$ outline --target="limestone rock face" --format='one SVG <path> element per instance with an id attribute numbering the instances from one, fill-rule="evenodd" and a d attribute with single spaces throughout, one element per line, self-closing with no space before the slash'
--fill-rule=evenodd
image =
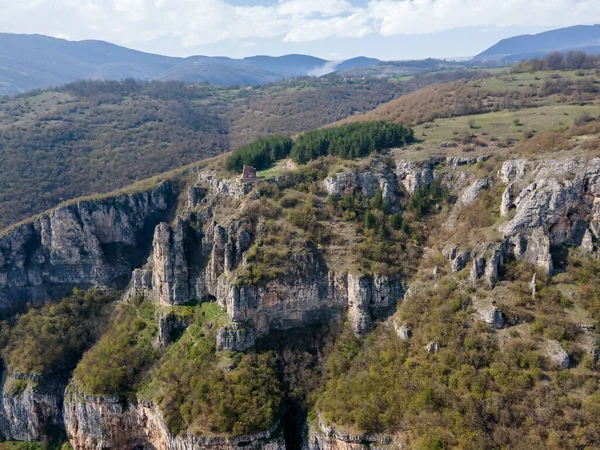
<path id="1" fill-rule="evenodd" d="M 594 251 L 593 239 L 598 239 L 600 231 L 600 158 L 570 158 L 553 160 L 531 161 L 522 159 L 506 161 L 498 173 L 503 182 L 510 183 L 503 195 L 501 210 L 502 216 L 507 216 L 510 210 L 514 208 L 514 214 L 510 220 L 500 227 L 499 231 L 513 242 L 516 248 L 515 257 L 524 257 L 529 261 L 544 268 L 547 273 L 551 274 L 553 269 L 549 246 L 556 245 L 582 246 L 589 251 Z"/>
<path id="2" fill-rule="evenodd" d="M 458 167 L 468 165 L 473 165 L 479 162 L 483 162 L 489 159 L 489 155 L 482 155 L 484 156 L 472 157 L 446 157 L 445 162 L 447 166 L 451 166 Z"/>
<path id="3" fill-rule="evenodd" d="M 386 277 L 374 277 L 360 276 L 349 274 L 347 280 L 347 285 L 349 316 L 350 321 L 356 334 L 360 336 L 371 330 L 373 326 L 373 320 L 378 317 L 383 317 L 395 308 L 396 302 L 400 300 L 403 296 L 403 288 L 397 283 L 393 283 Z"/>
<path id="4" fill-rule="evenodd" d="M 6 376 L 2 387 L 2 401 L 0 405 L 0 436 L 8 440 L 34 441 L 43 439 L 47 434 L 49 427 L 62 427 L 62 403 L 63 391 L 66 384 L 63 380 L 45 380 L 38 376 L 13 373 Z M 24 389 L 20 387 L 19 383 L 26 386 Z"/>
<path id="5" fill-rule="evenodd" d="M 135 269 L 132 273 L 130 284 L 123 298 L 127 301 L 137 298 L 143 299 L 152 297 L 153 295 L 152 283 L 153 275 L 153 271 L 145 269 Z"/>
<path id="6" fill-rule="evenodd" d="M 490 325 L 495 329 L 500 329 L 506 326 L 506 322 L 505 317 L 501 310 L 497 307 L 487 302 L 482 301 L 474 298 L 473 302 L 473 306 L 475 309 L 475 315 L 476 319 L 486 323 Z"/>
<path id="7" fill-rule="evenodd" d="M 462 204 L 469 204 L 475 201 L 481 191 L 491 188 L 491 181 L 487 178 L 485 179 L 477 180 L 471 184 L 468 188 L 464 190 L 461 196 L 459 197 L 458 202 Z"/>
<path id="8" fill-rule="evenodd" d="M 186 230 L 183 221 L 178 218 L 174 227 L 171 227 L 165 223 L 161 223 L 156 227 L 153 246 L 154 250 L 153 254 L 154 264 L 153 280 L 152 284 L 160 302 L 167 305 L 176 305 L 185 303 L 189 300 L 188 281 L 188 269 L 186 257 L 184 249 L 184 243 L 186 236 Z"/>
<path id="9" fill-rule="evenodd" d="M 509 184 L 503 193 L 500 212 L 502 217 L 506 217 L 514 206 L 514 184 Z"/>
<path id="10" fill-rule="evenodd" d="M 189 187 L 187 194 L 188 202 L 188 207 L 192 209 L 197 208 L 200 204 L 207 194 L 207 189 L 200 186 L 193 185 Z"/>
<path id="11" fill-rule="evenodd" d="M 589 253 L 593 253 L 595 248 L 593 237 L 589 229 L 587 229 L 582 240 L 581 247 L 585 252 Z"/>
<path id="12" fill-rule="evenodd" d="M 65 396 L 64 421 L 68 437 L 75 450 L 97 450 L 106 449 L 125 450 L 133 448 L 150 448 L 158 450 L 231 450 L 242 447 L 254 450 L 285 450 L 284 438 L 275 431 L 276 426 L 270 431 L 236 438 L 220 437 L 203 438 L 188 434 L 174 436 L 170 433 L 158 408 L 152 404 L 141 403 L 129 405 L 127 409 L 115 398 L 90 397 L 79 392 L 72 384 L 68 386 Z"/>
<path id="13" fill-rule="evenodd" d="M 460 271 L 466 267 L 467 262 L 469 259 L 471 255 L 470 251 L 466 251 L 457 253 L 456 254 L 455 258 L 452 260 L 451 265 L 451 269 L 452 273 L 456 273 Z"/>
<path id="14" fill-rule="evenodd" d="M 397 334 L 399 338 L 403 340 L 407 340 L 411 337 L 412 333 L 412 331 L 410 327 L 409 327 L 405 324 L 394 324 L 394 327 Z"/>
<path id="15" fill-rule="evenodd" d="M 499 270 L 501 266 L 504 262 L 504 247 L 502 244 L 498 244 L 494 249 L 491 258 L 488 260 L 484 274 L 486 283 L 489 289 L 493 289 L 495 285 L 498 280 L 498 276 Z"/>
<path id="16" fill-rule="evenodd" d="M 485 259 L 482 257 L 477 257 L 473 259 L 472 266 L 469 279 L 471 284 L 475 285 L 477 281 L 484 275 L 485 271 Z"/>
<path id="17" fill-rule="evenodd" d="M 438 353 L 440 349 L 440 345 L 439 343 L 435 341 L 430 341 L 425 347 L 425 351 L 426 349 L 427 353 Z"/>
<path id="18" fill-rule="evenodd" d="M 432 170 L 429 164 L 425 164 L 424 166 L 417 165 L 416 163 L 399 160 L 400 161 L 396 161 L 396 168 L 395 173 L 398 180 L 404 187 L 409 194 L 414 194 L 416 190 L 430 185 L 434 179 Z"/>
<path id="19" fill-rule="evenodd" d="M 269 282 L 265 286 L 238 284 L 234 277 L 231 281 L 220 283 L 216 298 L 221 305 L 226 308 L 231 324 L 219 331 L 218 348 L 222 350 L 245 350 L 254 344 L 255 338 L 267 334 L 269 330 L 286 329 L 305 324 L 326 322 L 339 319 L 347 314 L 356 334 L 360 336 L 372 328 L 374 320 L 385 317 L 395 310 L 396 303 L 403 298 L 403 287 L 399 280 L 392 280 L 387 277 L 344 274 L 339 275 L 330 271 L 316 248 L 312 247 L 303 252 L 294 256 L 296 262 L 291 266 L 303 269 L 291 272 L 284 278 Z"/>
<path id="20" fill-rule="evenodd" d="M 529 166 L 529 162 L 524 159 L 515 159 L 504 162 L 504 163 L 499 171 L 498 176 L 502 181 L 504 183 L 510 183 L 514 181 L 518 178 L 523 178 L 527 173 Z"/>
<path id="21" fill-rule="evenodd" d="M 216 347 L 220 351 L 233 349 L 244 350 L 253 346 L 256 340 L 256 328 L 252 322 L 247 322 L 249 323 L 232 321 L 231 323 L 223 327 L 218 330 Z"/>
<path id="22" fill-rule="evenodd" d="M 0 309 L 19 302 L 44 300 L 63 296 L 75 287 L 126 285 L 133 269 L 140 266 L 150 253 L 152 234 L 155 226 L 166 218 L 175 204 L 175 188 L 166 182 L 149 191 L 93 201 L 84 201 L 71 205 L 59 207 L 41 216 L 32 222 L 14 228 L 0 236 Z"/>
<path id="23" fill-rule="evenodd" d="M 323 186 L 326 192 L 330 195 L 335 194 L 339 196 L 350 195 L 362 194 L 364 198 L 369 199 L 375 196 L 377 189 L 381 189 L 383 198 L 389 206 L 396 206 L 399 200 L 398 195 L 396 176 L 386 168 L 382 173 L 374 173 L 369 171 L 361 172 L 342 172 L 333 177 L 326 178 L 323 182 Z"/>
<path id="24" fill-rule="evenodd" d="M 317 426 L 310 426 L 307 438 L 303 446 L 303 450 L 367 450 L 375 448 L 388 448 L 393 443 L 393 439 L 389 436 L 378 434 L 370 434 L 354 435 L 347 433 L 343 433 L 328 425 L 320 418 Z M 403 448 L 399 446 L 395 448 Z"/>

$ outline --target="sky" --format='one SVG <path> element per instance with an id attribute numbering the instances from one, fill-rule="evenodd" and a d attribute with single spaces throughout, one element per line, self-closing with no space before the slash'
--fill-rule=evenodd
<path id="1" fill-rule="evenodd" d="M 0 32 L 42 34 L 73 40 L 99 39 L 139 50 L 173 56 L 214 55 L 241 57 L 259 54 L 278 55 L 293 53 L 309 54 L 331 60 L 341 60 L 361 55 L 391 60 L 437 57 L 448 58 L 474 56 L 501 39 L 520 34 L 531 34 L 565 26 L 600 23 L 600 0 L 0 0 Z"/>

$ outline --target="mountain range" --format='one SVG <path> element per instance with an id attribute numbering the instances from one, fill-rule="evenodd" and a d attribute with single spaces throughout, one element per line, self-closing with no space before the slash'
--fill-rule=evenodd
<path id="1" fill-rule="evenodd" d="M 226 86 L 234 85 L 253 86 L 266 84 L 297 76 L 319 76 L 336 71 L 347 77 L 403 76 L 413 74 L 415 70 L 410 61 L 386 62 L 363 56 L 341 61 L 331 61 L 307 55 L 293 54 L 276 57 L 261 55 L 237 59 L 226 57 L 192 56 L 186 58 L 165 56 L 147 53 L 96 40 L 70 41 L 47 36 L 0 33 L 0 95 L 8 95 L 60 85 L 82 79 L 117 80 L 132 78 L 143 80 L 174 80 L 189 83 L 202 83 Z M 600 25 L 562 28 L 533 35 L 517 36 L 502 40 L 473 58 L 472 63 L 480 64 L 484 62 L 509 63 L 543 55 L 553 51 L 581 50 L 596 54 L 600 54 Z M 439 60 L 424 60 L 436 62 L 436 71 L 456 67 L 442 67 Z M 458 63 L 447 62 L 452 66 Z"/>
<path id="2" fill-rule="evenodd" d="M 600 25 L 592 25 L 588 26 L 582 25 L 553 30 L 533 35 L 522 35 L 504 39 L 475 57 L 476 60 L 489 60 L 518 61 L 545 55 L 553 51 L 563 51 L 580 50 L 594 54 L 600 54 Z"/>
<path id="3" fill-rule="evenodd" d="M 371 58 L 356 58 L 338 63 L 306 55 L 257 56 L 240 59 L 221 57 L 195 56 L 184 58 L 171 57 L 141 52 L 102 41 L 90 40 L 76 42 L 39 35 L 27 35 L 0 33 L 0 95 L 15 94 L 30 90 L 55 86 L 82 79 L 120 80 L 129 77 L 144 80 L 175 80 L 184 82 L 205 83 L 221 85 L 258 85 L 277 81 L 293 76 L 303 76 L 315 73 L 323 74 L 325 68 L 329 71 L 350 67 L 378 64 L 379 60 Z"/>

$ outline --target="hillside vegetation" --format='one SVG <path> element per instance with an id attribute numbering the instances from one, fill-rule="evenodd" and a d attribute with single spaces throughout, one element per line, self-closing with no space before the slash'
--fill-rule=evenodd
<path id="1" fill-rule="evenodd" d="M 504 110 L 518 110 L 558 104 L 563 105 L 576 104 L 597 100 L 598 84 L 598 75 L 593 71 L 556 71 L 549 71 L 512 73 L 505 73 L 467 80 L 462 80 L 428 87 L 409 94 L 385 104 L 364 115 L 359 115 L 348 118 L 343 122 L 382 120 L 411 124 L 418 124 L 435 121 L 437 119 L 480 114 Z"/>
<path id="2" fill-rule="evenodd" d="M 457 72 L 427 76 L 404 83 L 395 83 L 384 80 L 303 79 L 255 89 L 223 88 L 168 82 L 80 82 L 56 89 L 0 99 L 0 229 L 43 211 L 63 201 L 94 193 L 105 193 L 178 167 L 225 152 L 258 138 L 272 134 L 292 135 L 336 121 L 355 113 L 363 113 L 406 92 L 440 80 L 462 76 Z"/>

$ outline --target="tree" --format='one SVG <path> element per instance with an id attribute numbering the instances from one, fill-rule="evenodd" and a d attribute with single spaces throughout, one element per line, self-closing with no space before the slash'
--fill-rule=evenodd
<path id="1" fill-rule="evenodd" d="M 377 219 L 369 209 L 365 213 L 364 220 L 364 224 L 367 229 L 372 229 L 376 227 L 377 225 Z"/>

